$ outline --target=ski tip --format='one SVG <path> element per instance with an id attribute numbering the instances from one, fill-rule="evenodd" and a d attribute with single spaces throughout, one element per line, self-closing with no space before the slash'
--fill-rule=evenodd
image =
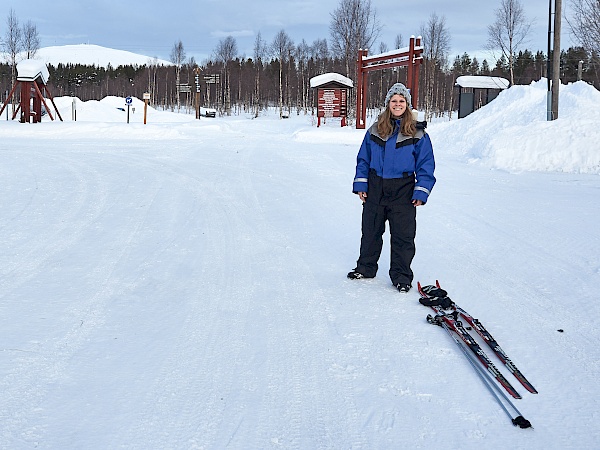
<path id="1" fill-rule="evenodd" d="M 524 429 L 527 428 L 532 428 L 532 426 L 530 422 L 522 416 L 518 416 L 512 420 L 513 425 Z"/>
<path id="2" fill-rule="evenodd" d="M 518 391 L 517 391 L 513 388 L 511 389 L 509 388 L 511 392 L 509 393 L 516 399 L 522 399 L 522 397 Z M 510 387 L 510 384 L 509 385 Z"/>

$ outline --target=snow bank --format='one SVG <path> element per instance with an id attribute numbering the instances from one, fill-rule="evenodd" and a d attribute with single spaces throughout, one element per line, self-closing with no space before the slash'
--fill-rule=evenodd
<path id="1" fill-rule="evenodd" d="M 600 173 L 600 152 L 597 144 L 600 140 L 600 92 L 585 82 L 579 82 L 560 86 L 559 117 L 556 121 L 547 121 L 547 85 L 545 79 L 527 86 L 516 85 L 502 92 L 494 101 L 464 118 L 456 121 L 434 124 L 429 129 L 438 155 L 450 154 L 463 155 L 470 161 L 476 161 L 489 167 L 512 171 L 551 171 L 581 173 Z"/>

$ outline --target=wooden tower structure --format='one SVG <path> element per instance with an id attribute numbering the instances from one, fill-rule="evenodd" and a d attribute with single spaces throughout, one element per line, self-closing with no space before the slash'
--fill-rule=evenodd
<path id="1" fill-rule="evenodd" d="M 14 120 L 20 111 L 20 122 L 35 123 L 41 122 L 43 113 L 42 106 L 43 105 L 48 116 L 54 121 L 52 113 L 46 102 L 46 98 L 49 98 L 59 119 L 63 120 L 48 89 L 47 84 L 49 77 L 49 73 L 45 64 L 37 60 L 28 59 L 17 63 L 17 80 L 11 90 L 0 111 L 0 116 L 11 101 L 13 97 L 18 91 L 19 95 L 18 106 L 14 111 L 11 119 Z"/>

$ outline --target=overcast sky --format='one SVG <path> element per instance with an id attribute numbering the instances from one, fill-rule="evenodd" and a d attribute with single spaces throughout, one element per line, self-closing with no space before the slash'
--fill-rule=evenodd
<path id="1" fill-rule="evenodd" d="M 2 0 L 0 10 L 0 37 L 6 34 L 6 19 L 12 7 L 21 24 L 31 20 L 37 27 L 41 40 L 41 47 L 87 43 L 133 52 L 168 60 L 175 42 L 181 39 L 188 58 L 193 56 L 200 64 L 212 55 L 219 41 L 230 35 L 236 38 L 239 56 L 252 57 L 255 36 L 259 31 L 266 42 L 270 43 L 277 32 L 284 29 L 296 45 L 304 39 L 310 46 L 317 38 L 331 40 L 329 30 L 331 14 L 340 4 L 340 0 L 224 0 L 167 1 L 162 0 Z M 384 42 L 391 50 L 397 34 L 404 36 L 403 45 L 408 45 L 409 36 L 419 34 L 420 28 L 433 13 L 445 18 L 451 37 L 450 61 L 466 52 L 472 57 L 487 58 L 490 63 L 495 62 L 494 56 L 485 50 L 488 25 L 493 23 L 500 0 L 438 0 L 407 2 L 387 0 L 371 0 L 383 29 L 372 54 L 379 52 L 379 42 Z M 527 17 L 534 22 L 526 48 L 547 52 L 549 0 L 521 0 Z M 567 25 L 563 19 L 562 49 L 572 45 Z M 568 13 L 568 3 L 562 9 Z"/>

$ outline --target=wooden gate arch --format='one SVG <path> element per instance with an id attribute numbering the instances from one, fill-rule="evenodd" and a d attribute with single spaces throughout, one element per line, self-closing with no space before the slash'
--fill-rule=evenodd
<path id="1" fill-rule="evenodd" d="M 411 93 L 413 110 L 417 107 L 419 75 L 419 69 L 422 62 L 423 47 L 421 43 L 421 37 L 417 37 L 411 36 L 408 47 L 391 51 L 376 55 L 371 56 L 367 56 L 367 50 L 359 50 L 357 61 L 356 106 L 356 129 L 365 129 L 366 125 L 366 111 L 367 103 L 366 99 L 368 84 L 368 73 L 373 71 L 396 67 L 400 67 L 404 66 L 408 68 L 407 77 L 407 87 Z"/>

